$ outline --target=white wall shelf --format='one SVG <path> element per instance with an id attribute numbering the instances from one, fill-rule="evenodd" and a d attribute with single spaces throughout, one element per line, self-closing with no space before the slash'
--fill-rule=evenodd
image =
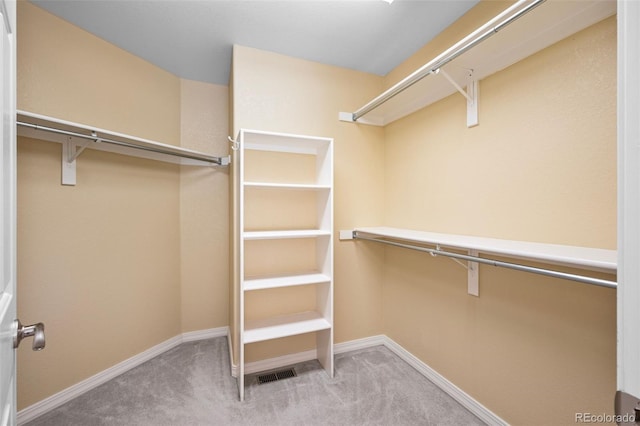
<path id="1" fill-rule="evenodd" d="M 604 249 L 572 246 L 478 237 L 452 234 L 436 233 L 389 227 L 364 227 L 353 230 L 356 238 L 361 235 L 363 239 L 372 238 L 380 242 L 387 240 L 413 243 L 420 245 L 435 246 L 438 251 L 446 248 L 467 251 L 470 257 L 476 257 L 480 254 L 492 255 L 536 262 L 610 274 L 617 274 L 617 251 Z M 615 283 L 595 278 L 577 276 L 567 273 L 552 271 L 548 271 L 544 275 L 557 276 L 584 282 L 615 288 Z M 478 275 L 471 272 L 477 271 L 477 263 L 467 259 L 471 265 L 468 285 L 470 294 L 478 295 Z M 522 267 L 523 271 L 537 268 L 521 265 L 513 265 Z M 506 266 L 500 264 L 494 266 Z M 542 269 L 538 273 L 546 271 Z"/>
<path id="2" fill-rule="evenodd" d="M 389 227 L 366 227 L 354 229 L 358 232 L 402 240 L 467 250 L 476 250 L 481 253 L 490 254 L 551 264 L 608 273 L 616 273 L 617 267 L 617 251 L 604 249 L 530 242 L 479 237 L 453 234 L 436 233 Z"/>
<path id="3" fill-rule="evenodd" d="M 26 137 L 63 144 L 62 155 L 62 185 L 76 185 L 76 160 L 86 148 L 159 161 L 191 166 L 225 166 L 229 164 L 230 156 L 218 157 L 205 153 L 135 137 L 98 128 L 42 115 L 23 111 L 17 111 L 18 135 Z"/>
<path id="4" fill-rule="evenodd" d="M 459 87 L 466 87 L 472 82 L 481 80 L 567 37 L 616 13 L 616 0 L 583 0 L 577 1 L 547 0 L 543 3 L 446 64 L 442 68 Z M 384 126 L 421 109 L 457 92 L 458 88 L 442 75 L 438 75 L 432 67 L 442 55 L 440 55 L 362 107 L 359 111 L 385 95 L 399 90 L 398 94 L 394 95 L 361 117 L 355 117 L 359 123 Z M 500 20 L 491 20 L 470 35 L 491 31 L 498 24 Z M 354 113 L 339 113 L 339 120 L 354 122 Z M 415 75 L 426 72 L 426 76 L 415 83 L 405 86 Z M 524 0 L 521 8 L 526 7 L 532 1 Z"/>
<path id="5" fill-rule="evenodd" d="M 313 332 L 316 336 L 316 355 L 329 375 L 333 377 L 333 157 L 333 139 L 241 129 L 236 142 L 237 148 L 238 229 L 239 258 L 237 264 L 239 280 L 239 357 L 238 384 L 240 400 L 244 400 L 245 345 Z M 313 302 L 306 300 L 307 304 L 297 312 L 286 315 L 274 315 L 253 319 L 252 308 L 245 296 L 251 292 L 261 291 L 260 298 L 269 297 L 270 291 L 291 291 L 300 286 L 315 286 Z M 295 272 L 275 276 L 271 275 L 245 276 L 258 252 L 272 249 L 285 251 L 274 257 L 271 268 Z M 295 240 L 312 239 L 315 243 L 286 248 L 275 244 L 275 240 Z M 292 264 L 292 255 L 300 252 L 310 264 Z M 250 244 L 255 257 L 244 257 Z M 315 304 L 315 310 L 309 311 L 308 304 Z M 252 241 L 262 241 L 259 247 Z M 296 311 L 295 306 L 286 309 Z"/>

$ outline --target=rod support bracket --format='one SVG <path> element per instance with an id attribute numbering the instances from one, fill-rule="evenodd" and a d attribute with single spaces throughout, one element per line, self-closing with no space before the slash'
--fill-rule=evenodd
<path id="1" fill-rule="evenodd" d="M 69 136 L 62 144 L 61 169 L 61 185 L 76 186 L 76 181 L 76 143 L 71 139 L 73 138 Z"/>
<path id="2" fill-rule="evenodd" d="M 465 262 L 456 258 L 450 257 L 449 259 L 460 265 L 462 267 L 467 270 L 467 290 L 469 295 L 479 296 L 479 266 L 478 262 L 471 261 L 469 260 Z M 468 255 L 474 257 L 478 256 L 478 250 L 468 250 Z M 440 248 L 438 245 L 436 250 L 440 252 Z M 437 256 L 433 253 L 429 253 L 433 256 Z"/>
<path id="3" fill-rule="evenodd" d="M 479 296 L 479 266 L 478 262 L 468 261 L 467 275 L 468 285 L 468 295 Z M 478 250 L 469 250 L 467 255 L 474 257 L 478 256 Z"/>
<path id="4" fill-rule="evenodd" d="M 442 68 L 438 68 L 433 72 L 446 78 L 457 91 L 465 97 L 467 101 L 467 127 L 474 127 L 479 124 L 478 115 L 479 81 L 473 77 L 473 70 L 470 70 L 467 83 L 466 91 L 444 70 Z"/>
<path id="5" fill-rule="evenodd" d="M 338 117 L 339 121 L 350 122 L 352 123 L 357 121 L 354 118 L 354 114 L 350 112 L 339 112 L 339 113 Z"/>
<path id="6" fill-rule="evenodd" d="M 467 127 L 476 127 L 479 123 L 478 109 L 479 91 L 479 81 L 476 79 L 470 78 L 467 84 Z"/>
<path id="7" fill-rule="evenodd" d="M 221 156 L 219 165 L 222 166 L 228 166 L 231 162 L 231 157 L 229 154 L 228 156 L 222 157 Z"/>

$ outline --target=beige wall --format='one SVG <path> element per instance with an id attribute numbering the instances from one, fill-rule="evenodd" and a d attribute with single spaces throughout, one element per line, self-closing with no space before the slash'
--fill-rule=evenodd
<path id="1" fill-rule="evenodd" d="M 338 112 L 352 110 L 380 92 L 383 79 L 375 76 L 235 45 L 233 64 L 233 119 L 234 135 L 241 128 L 310 135 L 334 138 L 335 189 L 334 194 L 334 230 L 353 228 L 357 225 L 380 225 L 382 221 L 382 196 L 384 163 L 383 152 L 383 129 L 366 126 L 356 126 L 338 121 Z M 334 301 L 335 343 L 378 334 L 381 332 L 381 248 L 356 249 L 352 244 L 339 242 L 335 240 L 335 290 Z M 287 342 L 275 348 L 270 345 L 250 349 L 246 355 L 249 361 L 307 348 L 311 342 L 304 340 L 299 342 Z M 232 304 L 237 310 L 237 301 Z"/>
<path id="2" fill-rule="evenodd" d="M 229 305 L 228 285 L 229 279 L 229 206 L 228 201 L 229 169 L 183 166 L 180 174 L 181 272 L 182 332 L 193 331 L 228 325 Z M 181 84 L 182 113 L 181 128 L 181 146 L 217 156 L 228 156 L 228 87 L 182 79 Z"/>
<path id="3" fill-rule="evenodd" d="M 47 350 L 35 353 L 25 344 L 18 352 L 18 402 L 21 409 L 183 332 L 227 325 L 228 236 L 227 173 L 224 169 L 192 168 L 89 150 L 78 157 L 78 181 L 75 187 L 60 186 L 60 144 L 18 138 L 18 314 L 24 323 L 42 321 L 46 324 Z M 18 108 L 171 144 L 180 145 L 218 155 L 227 154 L 227 88 L 181 80 L 21 0 L 18 4 Z"/>
<path id="4" fill-rule="evenodd" d="M 386 225 L 453 233 L 616 249 L 616 103 L 615 46 L 615 16 L 480 82 L 480 126 L 466 128 L 466 100 L 458 94 L 386 127 L 386 142 L 388 162 L 385 184 L 385 221 Z"/>
<path id="5" fill-rule="evenodd" d="M 480 126 L 466 128 L 466 100 L 457 93 L 385 128 L 385 225 L 421 230 L 614 249 L 616 245 L 616 73 L 616 20 L 614 16 L 480 82 Z M 508 422 L 519 425 L 574 424 L 576 412 L 612 413 L 616 381 L 616 291 L 490 267 L 480 267 L 480 298 L 466 295 L 466 271 L 451 261 L 393 248 L 386 250 L 383 315 L 385 333 Z"/>
<path id="6" fill-rule="evenodd" d="M 78 162 L 78 184 L 74 187 L 60 186 L 60 144 L 20 138 L 18 145 L 18 315 L 26 323 L 45 322 L 47 346 L 43 352 L 32 352 L 28 343 L 18 350 L 18 408 L 23 408 L 97 373 L 180 333 L 179 241 L 179 174 L 176 166 L 92 151 L 83 153 Z"/>
<path id="7" fill-rule="evenodd" d="M 169 144 L 180 145 L 180 81 L 174 76 L 72 25 L 25 1 L 19 0 L 18 5 L 18 108 L 71 121 Z"/>

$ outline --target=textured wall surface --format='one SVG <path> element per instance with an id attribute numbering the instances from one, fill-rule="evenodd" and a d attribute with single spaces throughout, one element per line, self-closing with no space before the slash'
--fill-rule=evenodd
<path id="1" fill-rule="evenodd" d="M 385 225 L 419 230 L 610 249 L 616 249 L 616 70 L 616 17 L 612 17 L 568 38 L 480 82 L 480 126 L 466 128 L 466 101 L 458 93 L 386 127 Z M 395 248 L 386 249 L 383 318 L 385 333 L 511 424 L 574 424 L 576 412 L 612 413 L 616 381 L 616 290 L 485 266 L 480 267 L 480 298 L 466 295 L 466 271 L 449 260 Z"/>

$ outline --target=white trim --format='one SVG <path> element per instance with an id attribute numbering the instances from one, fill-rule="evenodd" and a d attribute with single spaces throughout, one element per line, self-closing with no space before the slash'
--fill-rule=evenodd
<path id="1" fill-rule="evenodd" d="M 188 342 L 197 341 L 215 338 L 220 337 L 224 337 L 229 335 L 229 327 L 225 326 L 224 327 L 220 327 L 202 330 L 188 332 L 182 333 L 182 342 Z"/>
<path id="2" fill-rule="evenodd" d="M 334 345 L 334 353 L 339 354 L 351 351 L 359 350 L 382 345 L 385 345 L 385 342 L 390 339 L 384 335 L 375 335 L 377 336 L 372 336 L 355 340 L 339 343 Z"/>
<path id="3" fill-rule="evenodd" d="M 640 85 L 636 76 L 640 70 L 639 42 L 640 2 L 619 0 L 617 4 L 618 10 L 618 55 L 617 121 L 618 129 L 618 245 L 619 261 L 617 303 L 617 389 L 631 395 L 636 398 L 640 397 L 640 366 L 638 355 L 640 351 L 640 334 L 637 327 L 640 322 L 640 312 L 637 308 L 640 301 L 640 266 L 637 260 L 640 253 L 640 222 L 637 217 L 640 212 L 640 173 L 638 166 L 640 159 L 640 125 L 638 121 L 640 110 Z"/>
<path id="4" fill-rule="evenodd" d="M 245 364 L 245 375 L 274 369 L 299 363 L 315 359 L 317 358 L 317 354 L 316 350 L 310 350 L 308 351 L 300 352 L 292 354 L 288 354 L 283 356 L 266 359 L 248 363 Z M 238 366 L 232 362 L 231 365 L 231 373 L 233 377 L 238 377 Z"/>
<path id="5" fill-rule="evenodd" d="M 22 410 L 18 414 L 18 425 L 24 424 L 139 365 L 177 346 L 182 343 L 227 336 L 229 349 L 229 356 L 232 376 L 237 377 L 237 366 L 233 362 L 231 335 L 227 326 L 199 331 L 188 332 L 170 339 L 89 378 Z M 505 421 L 463 391 L 387 336 L 383 335 L 378 335 L 340 343 L 334 345 L 334 353 L 338 354 L 382 345 L 386 347 L 463 406 L 483 421 L 490 425 L 509 425 Z M 306 351 L 249 363 L 245 365 L 245 373 L 253 373 L 273 369 L 318 358 L 315 350 Z"/>
<path id="6" fill-rule="evenodd" d="M 237 378 L 237 366 L 238 365 L 234 364 L 233 345 L 231 334 L 231 332 L 230 331 L 227 335 L 227 340 L 229 355 L 230 373 L 232 377 Z"/>
<path id="7" fill-rule="evenodd" d="M 245 366 L 245 374 L 249 374 L 264 371 L 270 370 L 311 360 L 316 359 L 316 350 L 311 350 L 248 363 Z M 387 337 L 383 335 L 378 335 L 345 342 L 334 344 L 334 354 L 342 353 L 377 346 L 384 345 Z M 231 361 L 231 373 L 233 377 L 237 377 L 238 366 Z"/>
<path id="8" fill-rule="evenodd" d="M 507 425 L 509 424 L 447 379 L 405 349 L 393 340 L 385 336 L 384 345 L 386 347 L 411 366 L 468 410 L 489 425 Z"/>
<path id="9" fill-rule="evenodd" d="M 17 424 L 22 425 L 62 405 L 67 402 L 108 381 L 177 346 L 182 343 L 222 336 L 228 333 L 228 326 L 199 331 L 185 333 L 174 337 L 92 376 L 53 395 L 32 405 L 21 410 L 17 414 Z"/>
<path id="10" fill-rule="evenodd" d="M 316 359 L 317 359 L 317 351 L 315 349 L 306 351 L 263 360 L 252 362 L 245 364 L 245 374 L 250 374 L 274 369 Z"/>

